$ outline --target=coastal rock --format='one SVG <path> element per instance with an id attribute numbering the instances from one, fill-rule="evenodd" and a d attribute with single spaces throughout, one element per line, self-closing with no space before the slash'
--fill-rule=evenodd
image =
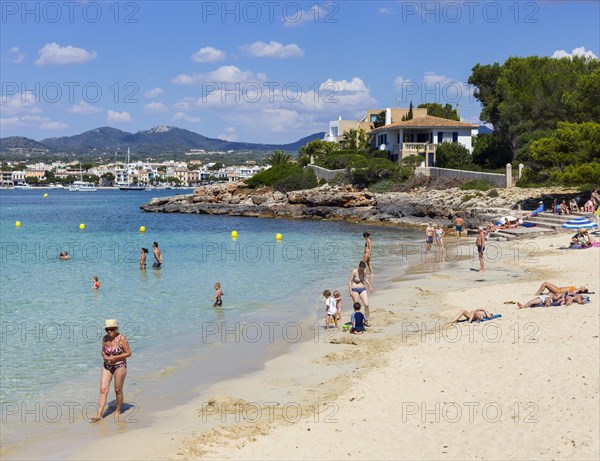
<path id="1" fill-rule="evenodd" d="M 430 220 L 450 225 L 457 214 L 464 218 L 467 227 L 473 227 L 508 214 L 519 215 L 520 206 L 533 210 L 540 199 L 550 203 L 553 197 L 576 193 L 577 191 L 560 188 L 550 189 L 527 189 L 513 188 L 482 192 L 457 189 L 431 190 L 420 188 L 407 192 L 373 193 L 367 190 L 358 190 L 348 186 L 333 186 L 325 185 L 314 189 L 289 192 L 285 194 L 267 187 L 252 190 L 243 182 L 209 185 L 196 189 L 193 194 L 154 198 L 139 208 L 149 212 L 186 213 L 259 217 L 270 217 L 322 219 L 413 224 L 422 224 Z"/>

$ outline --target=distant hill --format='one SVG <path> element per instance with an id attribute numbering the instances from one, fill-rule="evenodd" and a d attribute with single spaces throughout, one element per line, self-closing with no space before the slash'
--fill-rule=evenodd
<path id="1" fill-rule="evenodd" d="M 49 150 L 49 148 L 45 145 L 29 138 L 18 136 L 12 136 L 10 137 L 0 138 L 0 151 L 11 149 L 34 150 Z"/>
<path id="2" fill-rule="evenodd" d="M 171 153 L 183 153 L 191 149 L 203 149 L 209 151 L 262 151 L 266 152 L 279 149 L 288 152 L 296 152 L 301 146 L 314 139 L 322 139 L 325 133 L 316 133 L 289 144 L 265 144 L 238 142 L 232 142 L 207 137 L 188 130 L 170 126 L 158 126 L 151 129 L 130 133 L 118 129 L 107 127 L 100 127 L 74 136 L 47 138 L 39 142 L 23 137 L 0 138 L 0 151 L 17 147 L 24 149 L 47 149 L 53 152 L 66 152 L 78 154 L 95 154 L 103 152 L 112 153 L 119 149 L 123 152 L 130 148 L 134 152 L 155 155 Z"/>
<path id="3" fill-rule="evenodd" d="M 478 134 L 488 134 L 493 133 L 493 130 L 483 125 L 480 125 L 478 129 Z"/>

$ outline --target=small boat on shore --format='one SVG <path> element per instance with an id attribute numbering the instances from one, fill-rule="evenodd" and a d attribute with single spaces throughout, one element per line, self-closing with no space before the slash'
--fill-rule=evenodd
<path id="1" fill-rule="evenodd" d="M 68 187 L 69 191 L 74 192 L 93 192 L 98 190 L 93 182 L 84 182 L 82 176 L 81 163 L 80 166 L 80 180 L 73 183 Z"/>
<path id="2" fill-rule="evenodd" d="M 32 186 L 25 182 L 19 182 L 13 187 L 16 189 L 27 190 L 31 190 L 32 188 Z"/>

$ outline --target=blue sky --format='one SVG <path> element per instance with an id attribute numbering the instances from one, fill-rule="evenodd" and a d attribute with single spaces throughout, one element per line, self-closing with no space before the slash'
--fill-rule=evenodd
<path id="1" fill-rule="evenodd" d="M 160 125 L 174 125 L 211 137 L 249 142 L 286 143 L 318 131 L 326 131 L 329 119 L 357 119 L 368 109 L 431 102 L 459 104 L 462 119 L 476 123 L 481 109 L 466 82 L 474 65 L 501 62 L 510 56 L 584 54 L 600 56 L 600 1 L 389 1 L 333 2 L 255 1 L 243 2 L 200 1 L 84 2 L 40 2 L 2 1 L 0 61 L 2 87 L 1 137 L 19 135 L 36 139 L 77 134 L 103 125 L 134 132 Z"/>

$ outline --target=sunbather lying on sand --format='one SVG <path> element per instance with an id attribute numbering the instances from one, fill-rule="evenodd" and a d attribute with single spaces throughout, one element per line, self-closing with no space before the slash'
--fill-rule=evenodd
<path id="1" fill-rule="evenodd" d="M 569 306 L 574 303 L 581 304 L 585 304 L 585 299 L 579 294 L 570 295 L 566 293 L 560 294 L 542 294 L 536 297 L 524 304 L 517 302 L 518 309 L 542 306 L 546 307 L 564 305 Z"/>
<path id="2" fill-rule="evenodd" d="M 541 294 L 524 304 L 517 302 L 518 309 L 526 308 L 530 308 L 530 307 L 539 305 L 543 305 L 547 307 L 551 306 L 555 302 L 563 299 L 563 295 L 551 293 L 549 294 Z"/>
<path id="3" fill-rule="evenodd" d="M 548 290 L 549 293 L 556 294 L 572 293 L 576 294 L 583 293 L 587 293 L 588 289 L 584 286 L 578 288 L 574 286 L 559 287 L 549 282 L 544 282 L 536 292 L 535 295 L 538 296 L 544 292 L 544 290 Z"/>
<path id="4" fill-rule="evenodd" d="M 477 309 L 473 311 L 468 311 L 465 309 L 461 309 L 461 310 L 456 317 L 451 323 L 456 323 L 464 316 L 467 320 L 469 322 L 479 321 L 485 318 L 491 318 L 494 314 L 484 309 Z"/>

